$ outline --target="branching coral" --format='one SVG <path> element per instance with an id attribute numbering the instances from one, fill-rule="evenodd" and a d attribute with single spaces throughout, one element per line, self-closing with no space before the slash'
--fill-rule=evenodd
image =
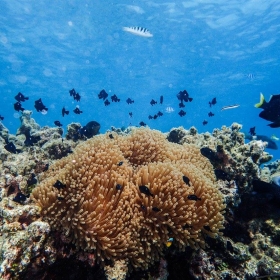
<path id="1" fill-rule="evenodd" d="M 195 248 L 204 246 L 204 235 L 215 237 L 223 227 L 223 214 L 224 204 L 223 199 L 215 184 L 215 178 L 212 166 L 207 158 L 201 155 L 199 148 L 193 145 L 180 145 L 168 142 L 163 134 L 158 131 L 143 128 L 133 130 L 128 136 L 122 136 L 115 133 L 97 136 L 79 145 L 72 155 L 61 159 L 51 166 L 44 179 L 34 190 L 31 197 L 41 208 L 42 215 L 49 221 L 53 229 L 59 230 L 70 236 L 75 244 L 83 249 L 95 251 L 97 256 L 102 263 L 106 258 L 113 261 L 122 260 L 136 267 L 144 268 L 158 259 L 166 247 L 165 244 L 169 238 L 173 238 L 173 244 L 180 250 L 184 250 L 187 245 Z"/>

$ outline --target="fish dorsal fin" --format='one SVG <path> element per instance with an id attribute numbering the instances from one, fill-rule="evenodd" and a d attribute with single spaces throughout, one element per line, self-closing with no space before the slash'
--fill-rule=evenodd
<path id="1" fill-rule="evenodd" d="M 261 92 L 260 95 L 260 102 L 256 104 L 255 105 L 256 108 L 262 108 L 265 103 L 266 105 L 266 102 L 263 94 Z"/>

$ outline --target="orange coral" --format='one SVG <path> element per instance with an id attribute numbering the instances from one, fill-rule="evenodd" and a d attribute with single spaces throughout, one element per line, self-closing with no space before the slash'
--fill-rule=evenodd
<path id="1" fill-rule="evenodd" d="M 223 219 L 222 210 L 225 208 L 222 197 L 215 184 L 215 178 L 212 166 L 208 160 L 200 154 L 199 148 L 192 145 L 178 145 L 167 141 L 161 132 L 144 128 L 133 130 L 131 134 L 124 136 L 113 134 L 113 140 L 107 134 L 97 136 L 78 146 L 73 154 L 56 162 L 46 174 L 45 179 L 33 190 L 32 199 L 42 208 L 42 214 L 50 223 L 53 229 L 60 230 L 71 237 L 78 247 L 88 250 L 94 250 L 99 260 L 110 259 L 114 261 L 123 260 L 137 267 L 145 267 L 157 260 L 164 250 L 166 241 L 172 237 L 175 245 L 182 251 L 188 245 L 193 247 L 204 246 L 204 234 L 215 237 L 223 227 Z M 141 192 L 139 186 L 146 186 L 151 194 Z M 58 189 L 54 186 L 57 180 L 66 186 Z"/>

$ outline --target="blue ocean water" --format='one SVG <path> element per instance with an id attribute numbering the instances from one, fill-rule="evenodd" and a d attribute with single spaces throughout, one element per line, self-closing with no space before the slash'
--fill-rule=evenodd
<path id="1" fill-rule="evenodd" d="M 269 99 L 270 94 L 280 94 L 279 65 L 280 2 L 276 0 L 252 0 L 244 1 L 202 0 L 166 2 L 158 1 L 94 1 L 74 0 L 64 1 L 2 0 L 0 19 L 0 114 L 4 117 L 3 124 L 14 134 L 20 123 L 19 118 L 20 114 L 14 110 L 15 96 L 19 91 L 30 98 L 21 105 L 26 109 L 33 111 L 33 116 L 40 125 L 54 126 L 54 121 L 58 120 L 65 126 L 72 122 L 79 122 L 84 125 L 93 119 L 101 124 L 101 133 L 113 126 L 119 127 L 138 124 L 142 121 L 152 128 L 165 132 L 174 127 L 183 126 L 187 129 L 193 125 L 201 132 L 209 131 L 236 122 L 243 124 L 243 131 L 247 133 L 255 125 L 257 134 L 280 137 L 280 129 L 267 127 L 268 122 L 257 116 L 262 111 L 253 107 L 259 101 L 260 91 Z M 186 103 L 184 118 L 179 116 L 179 101 L 176 96 L 178 92 L 186 89 L 194 101 Z M 147 28 L 154 36 L 148 38 L 123 31 L 123 27 L 134 27 L 137 26 Z M 121 101 L 105 106 L 102 100 L 98 99 L 98 94 L 104 88 L 110 96 L 116 94 Z M 49 110 L 46 115 L 35 111 L 34 101 L 40 98 Z M 75 102 L 68 92 L 73 88 L 81 95 L 81 102 Z M 239 108 L 221 111 L 222 106 L 239 104 Z M 163 116 L 149 121 L 148 116 L 155 114 L 159 111 L 163 112 Z M 61 112 L 62 106 L 71 111 L 69 115 L 62 118 Z M 76 116 L 73 111 L 78 104 L 83 113 Z M 277 160 L 280 156 L 280 151 L 269 150 Z M 216 96 L 217 104 L 210 109 L 209 103 Z M 136 102 L 128 105 L 125 100 L 129 97 Z M 172 107 L 175 112 L 165 113 L 166 107 Z M 159 104 L 160 95 L 164 97 L 163 104 Z M 210 111 L 215 114 L 212 118 L 207 117 Z M 150 105 L 152 99 L 156 100 L 158 104 Z M 208 121 L 207 125 L 201 125 L 204 120 Z M 134 113 L 131 119 L 129 112 Z"/>

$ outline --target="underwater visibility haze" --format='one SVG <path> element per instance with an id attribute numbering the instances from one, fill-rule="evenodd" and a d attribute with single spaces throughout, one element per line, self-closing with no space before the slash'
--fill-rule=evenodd
<path id="1" fill-rule="evenodd" d="M 76 0 L 62 1 L 2 0 L 0 18 L 0 121 L 8 130 L 10 134 L 15 134 L 22 123 L 20 119 L 26 110 L 32 111 L 31 117 L 42 127 L 62 128 L 65 137 L 69 123 L 81 123 L 78 131 L 83 137 L 91 138 L 99 132 L 104 135 L 112 127 L 125 129 L 131 126 L 145 126 L 165 133 L 176 127 L 182 127 L 187 130 L 194 126 L 197 132 L 192 129 L 185 135 L 205 134 L 223 126 L 230 127 L 234 123 L 232 130 L 239 144 L 239 132 L 246 133 L 246 143 L 252 140 L 261 140 L 270 142 L 265 151 L 273 155 L 274 161 L 280 158 L 280 103 L 278 99 L 280 92 L 280 44 L 280 2 L 276 0 L 234 0 L 230 1 L 216 0 L 165 1 L 94 1 Z M 196 139 L 186 143 L 199 143 L 200 147 L 206 147 L 201 153 L 210 160 L 214 167 L 208 174 L 215 172 L 218 179 L 235 180 L 241 195 L 248 190 L 244 182 L 256 180 L 260 173 L 255 165 L 242 180 L 233 176 L 233 171 L 222 168 L 231 160 L 211 149 L 219 142 L 198 135 Z M 271 194 L 271 199 L 280 199 L 278 168 L 265 186 Z M 257 146 L 251 145 L 247 155 L 252 154 L 252 165 L 267 163 L 270 159 L 260 155 L 263 151 L 254 152 Z M 55 181 L 51 183 L 58 193 L 61 205 L 64 199 L 62 193 L 67 184 L 53 172 Z M 220 205 L 217 213 L 216 223 L 203 225 L 204 230 L 213 235 L 217 233 L 222 222 L 218 212 L 224 207 Z M 139 195 L 146 194 L 150 199 L 157 190 L 149 190 L 143 178 Z M 22 151 L 6 139 L 5 150 L 18 155 Z M 32 138 L 29 131 L 24 133 L 27 139 L 24 143 L 31 146 L 44 137 Z M 34 191 L 33 198 L 42 208 L 47 207 L 41 200 L 42 193 Z M 191 203 L 202 203 L 198 194 L 188 193 Z M 14 200 L 22 205 L 27 197 L 20 193 Z M 120 138 L 110 133 L 110 139 L 122 147 Z M 120 168 L 126 165 L 126 153 L 122 151 Z M 177 165 L 175 170 L 189 174 L 188 168 Z M 69 145 L 62 157 L 71 153 L 76 147 Z M 151 205 L 152 213 L 163 211 L 158 205 Z M 262 183 L 254 183 L 258 190 L 264 188 L 262 176 Z M 118 182 L 117 191 L 121 192 L 124 181 Z M 268 274 L 267 270 L 259 271 L 254 276 Z M 107 252 L 101 252 L 100 257 L 112 256 Z M 173 158 L 168 153 L 170 147 L 166 146 L 167 159 Z M 183 174 L 184 183 L 189 182 L 187 175 Z M 39 174 L 34 171 L 31 181 Z M 142 210 L 146 211 L 145 204 L 140 204 Z M 145 268 L 148 258 L 140 266 Z M 151 134 L 151 139 L 162 137 Z M 224 128 L 223 133 L 228 135 L 229 131 Z M 170 142 L 180 142 L 169 137 Z M 57 163 L 67 173 L 66 167 Z M 71 135 L 73 141 L 79 140 Z M 274 260 L 280 260 L 279 254 Z M 136 214 L 132 219 L 139 219 Z M 218 138 L 220 132 L 213 136 Z M 219 194 L 215 194 L 219 202 Z M 37 181 L 29 184 L 36 185 Z"/>

